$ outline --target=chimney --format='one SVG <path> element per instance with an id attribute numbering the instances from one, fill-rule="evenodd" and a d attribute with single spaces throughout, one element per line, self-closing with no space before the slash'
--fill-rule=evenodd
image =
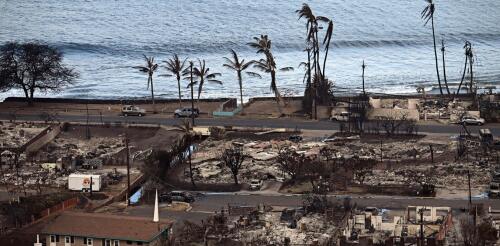
<path id="1" fill-rule="evenodd" d="M 154 213 L 153 222 L 159 222 L 159 216 L 158 199 L 158 191 L 156 190 L 155 198 Z"/>

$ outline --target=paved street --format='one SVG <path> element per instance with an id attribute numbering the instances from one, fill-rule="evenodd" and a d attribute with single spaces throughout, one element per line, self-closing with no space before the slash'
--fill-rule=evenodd
<path id="1" fill-rule="evenodd" d="M 339 124 L 327 120 L 313 121 L 289 118 L 271 119 L 254 119 L 232 118 L 198 118 L 195 125 L 202 126 L 225 126 L 248 127 L 283 128 L 295 128 L 309 130 L 339 130 Z M 124 123 L 147 124 L 158 125 L 158 124 L 171 126 L 179 124 L 183 119 L 167 118 L 156 118 L 152 116 L 142 117 L 103 116 L 90 116 L 89 121 L 93 123 L 100 123 L 104 122 L 115 123 L 117 122 Z M 432 133 L 437 133 L 458 134 L 462 128 L 458 125 L 423 124 L 419 124 L 419 132 Z M 85 115 L 60 115 L 58 120 L 72 122 L 79 122 L 83 123 L 87 120 Z M 488 124 L 482 127 L 474 126 L 469 127 L 472 133 L 477 133 L 479 128 L 490 128 L 494 135 L 500 135 L 500 124 Z M 17 120 L 26 121 L 40 121 L 39 115 L 17 115 Z M 0 120 L 10 120 L 10 114 L 0 112 Z"/>
<path id="2" fill-rule="evenodd" d="M 237 205 L 254 205 L 263 204 L 275 206 L 294 207 L 302 205 L 302 195 L 268 195 L 224 193 L 207 193 L 203 196 L 199 197 L 192 205 L 192 210 L 189 212 L 174 212 L 162 210 L 160 214 L 162 218 L 166 218 L 175 219 L 178 223 L 186 219 L 197 223 L 206 218 L 213 212 L 218 211 L 230 204 Z M 455 210 L 460 210 L 468 207 L 468 199 L 447 199 L 427 198 L 388 196 L 351 196 L 352 204 L 356 203 L 360 207 L 370 206 L 388 209 L 405 209 L 408 205 L 442 206 L 448 206 Z M 154 208 L 150 205 L 142 205 L 127 208 L 127 213 L 134 216 L 150 217 Z M 486 210 L 490 206 L 494 209 L 500 209 L 500 200 L 480 199 L 474 199 L 472 204 L 483 204 Z M 329 196 L 329 199 L 341 203 L 346 196 Z"/>

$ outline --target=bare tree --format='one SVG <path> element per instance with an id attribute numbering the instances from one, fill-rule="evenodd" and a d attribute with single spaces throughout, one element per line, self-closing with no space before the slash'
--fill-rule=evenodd
<path id="1" fill-rule="evenodd" d="M 463 245 L 467 246 L 486 245 L 492 245 L 492 243 L 496 242 L 497 238 L 497 234 L 496 230 L 488 221 L 484 221 L 476 225 L 475 224 L 473 219 L 469 216 L 460 219 L 460 230 L 462 237 Z"/>
<path id="2" fill-rule="evenodd" d="M 353 159 L 351 164 L 354 175 L 354 179 L 360 183 L 361 184 L 363 184 L 365 180 L 367 175 L 372 174 L 373 169 L 376 165 L 376 161 L 371 159 L 367 160 Z"/>
<path id="3" fill-rule="evenodd" d="M 72 69 L 67 67 L 62 63 L 63 57 L 63 53 L 53 47 L 35 42 L 25 43 L 10 42 L 0 47 L 0 89 L 6 90 L 15 89 L 21 89 L 24 93 L 26 99 L 29 105 L 33 105 L 34 95 L 36 91 L 45 92 L 56 92 L 61 90 L 65 87 L 74 83 L 75 79 L 80 75 Z"/>
<path id="4" fill-rule="evenodd" d="M 302 175 L 303 171 L 303 164 L 306 160 L 306 158 L 304 154 L 299 154 L 293 150 L 288 147 L 281 147 L 278 152 L 277 161 L 281 170 L 286 173 L 290 175 L 293 181 L 297 179 L 298 177 Z"/>
<path id="5" fill-rule="evenodd" d="M 245 161 L 245 156 L 243 152 L 242 148 L 237 147 L 233 147 L 233 148 L 226 149 L 222 154 L 221 156 L 221 160 L 224 166 L 228 168 L 229 168 L 232 173 L 234 181 L 235 184 L 238 185 L 238 175 L 240 169 L 241 169 L 244 159 Z"/>

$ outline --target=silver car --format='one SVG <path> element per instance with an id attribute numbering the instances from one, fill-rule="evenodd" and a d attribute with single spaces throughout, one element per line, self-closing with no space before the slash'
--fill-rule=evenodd
<path id="1" fill-rule="evenodd" d="M 174 111 L 174 115 L 176 118 L 185 117 L 192 117 L 190 116 L 194 115 L 194 117 L 198 117 L 199 113 L 199 110 L 195 108 L 194 109 L 190 108 L 180 108 L 182 109 L 177 109 Z"/>
<path id="2" fill-rule="evenodd" d="M 461 123 L 467 125 L 483 125 L 485 122 L 486 121 L 482 118 L 470 116 L 465 116 L 461 118 Z"/>
<path id="3" fill-rule="evenodd" d="M 145 109 L 140 108 L 136 106 L 130 105 L 124 105 L 121 110 L 121 114 L 124 116 L 138 116 L 140 117 L 146 115 L 146 113 Z"/>

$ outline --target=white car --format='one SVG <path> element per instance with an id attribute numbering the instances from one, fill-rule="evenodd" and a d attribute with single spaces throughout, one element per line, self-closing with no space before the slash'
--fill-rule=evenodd
<path id="1" fill-rule="evenodd" d="M 140 117 L 146 115 L 146 113 L 145 109 L 140 108 L 136 106 L 130 105 L 124 105 L 121 110 L 121 114 L 124 116 L 138 116 Z"/>
<path id="2" fill-rule="evenodd" d="M 348 121 L 349 119 L 350 113 L 348 112 L 339 112 L 341 113 L 336 113 L 330 117 L 330 120 L 333 121 Z"/>
<path id="3" fill-rule="evenodd" d="M 190 117 L 193 115 L 195 116 L 193 117 L 198 117 L 199 113 L 199 110 L 196 108 L 193 109 L 189 108 L 179 108 L 181 109 L 177 109 L 174 111 L 174 115 L 176 118 L 185 117 Z"/>
<path id="4" fill-rule="evenodd" d="M 465 116 L 461 119 L 460 123 L 468 125 L 482 125 L 486 122 L 485 121 L 483 118 L 471 116 Z"/>
<path id="5" fill-rule="evenodd" d="M 262 180 L 254 179 L 250 181 L 250 189 L 255 190 L 260 190 L 262 186 L 263 182 Z"/>

